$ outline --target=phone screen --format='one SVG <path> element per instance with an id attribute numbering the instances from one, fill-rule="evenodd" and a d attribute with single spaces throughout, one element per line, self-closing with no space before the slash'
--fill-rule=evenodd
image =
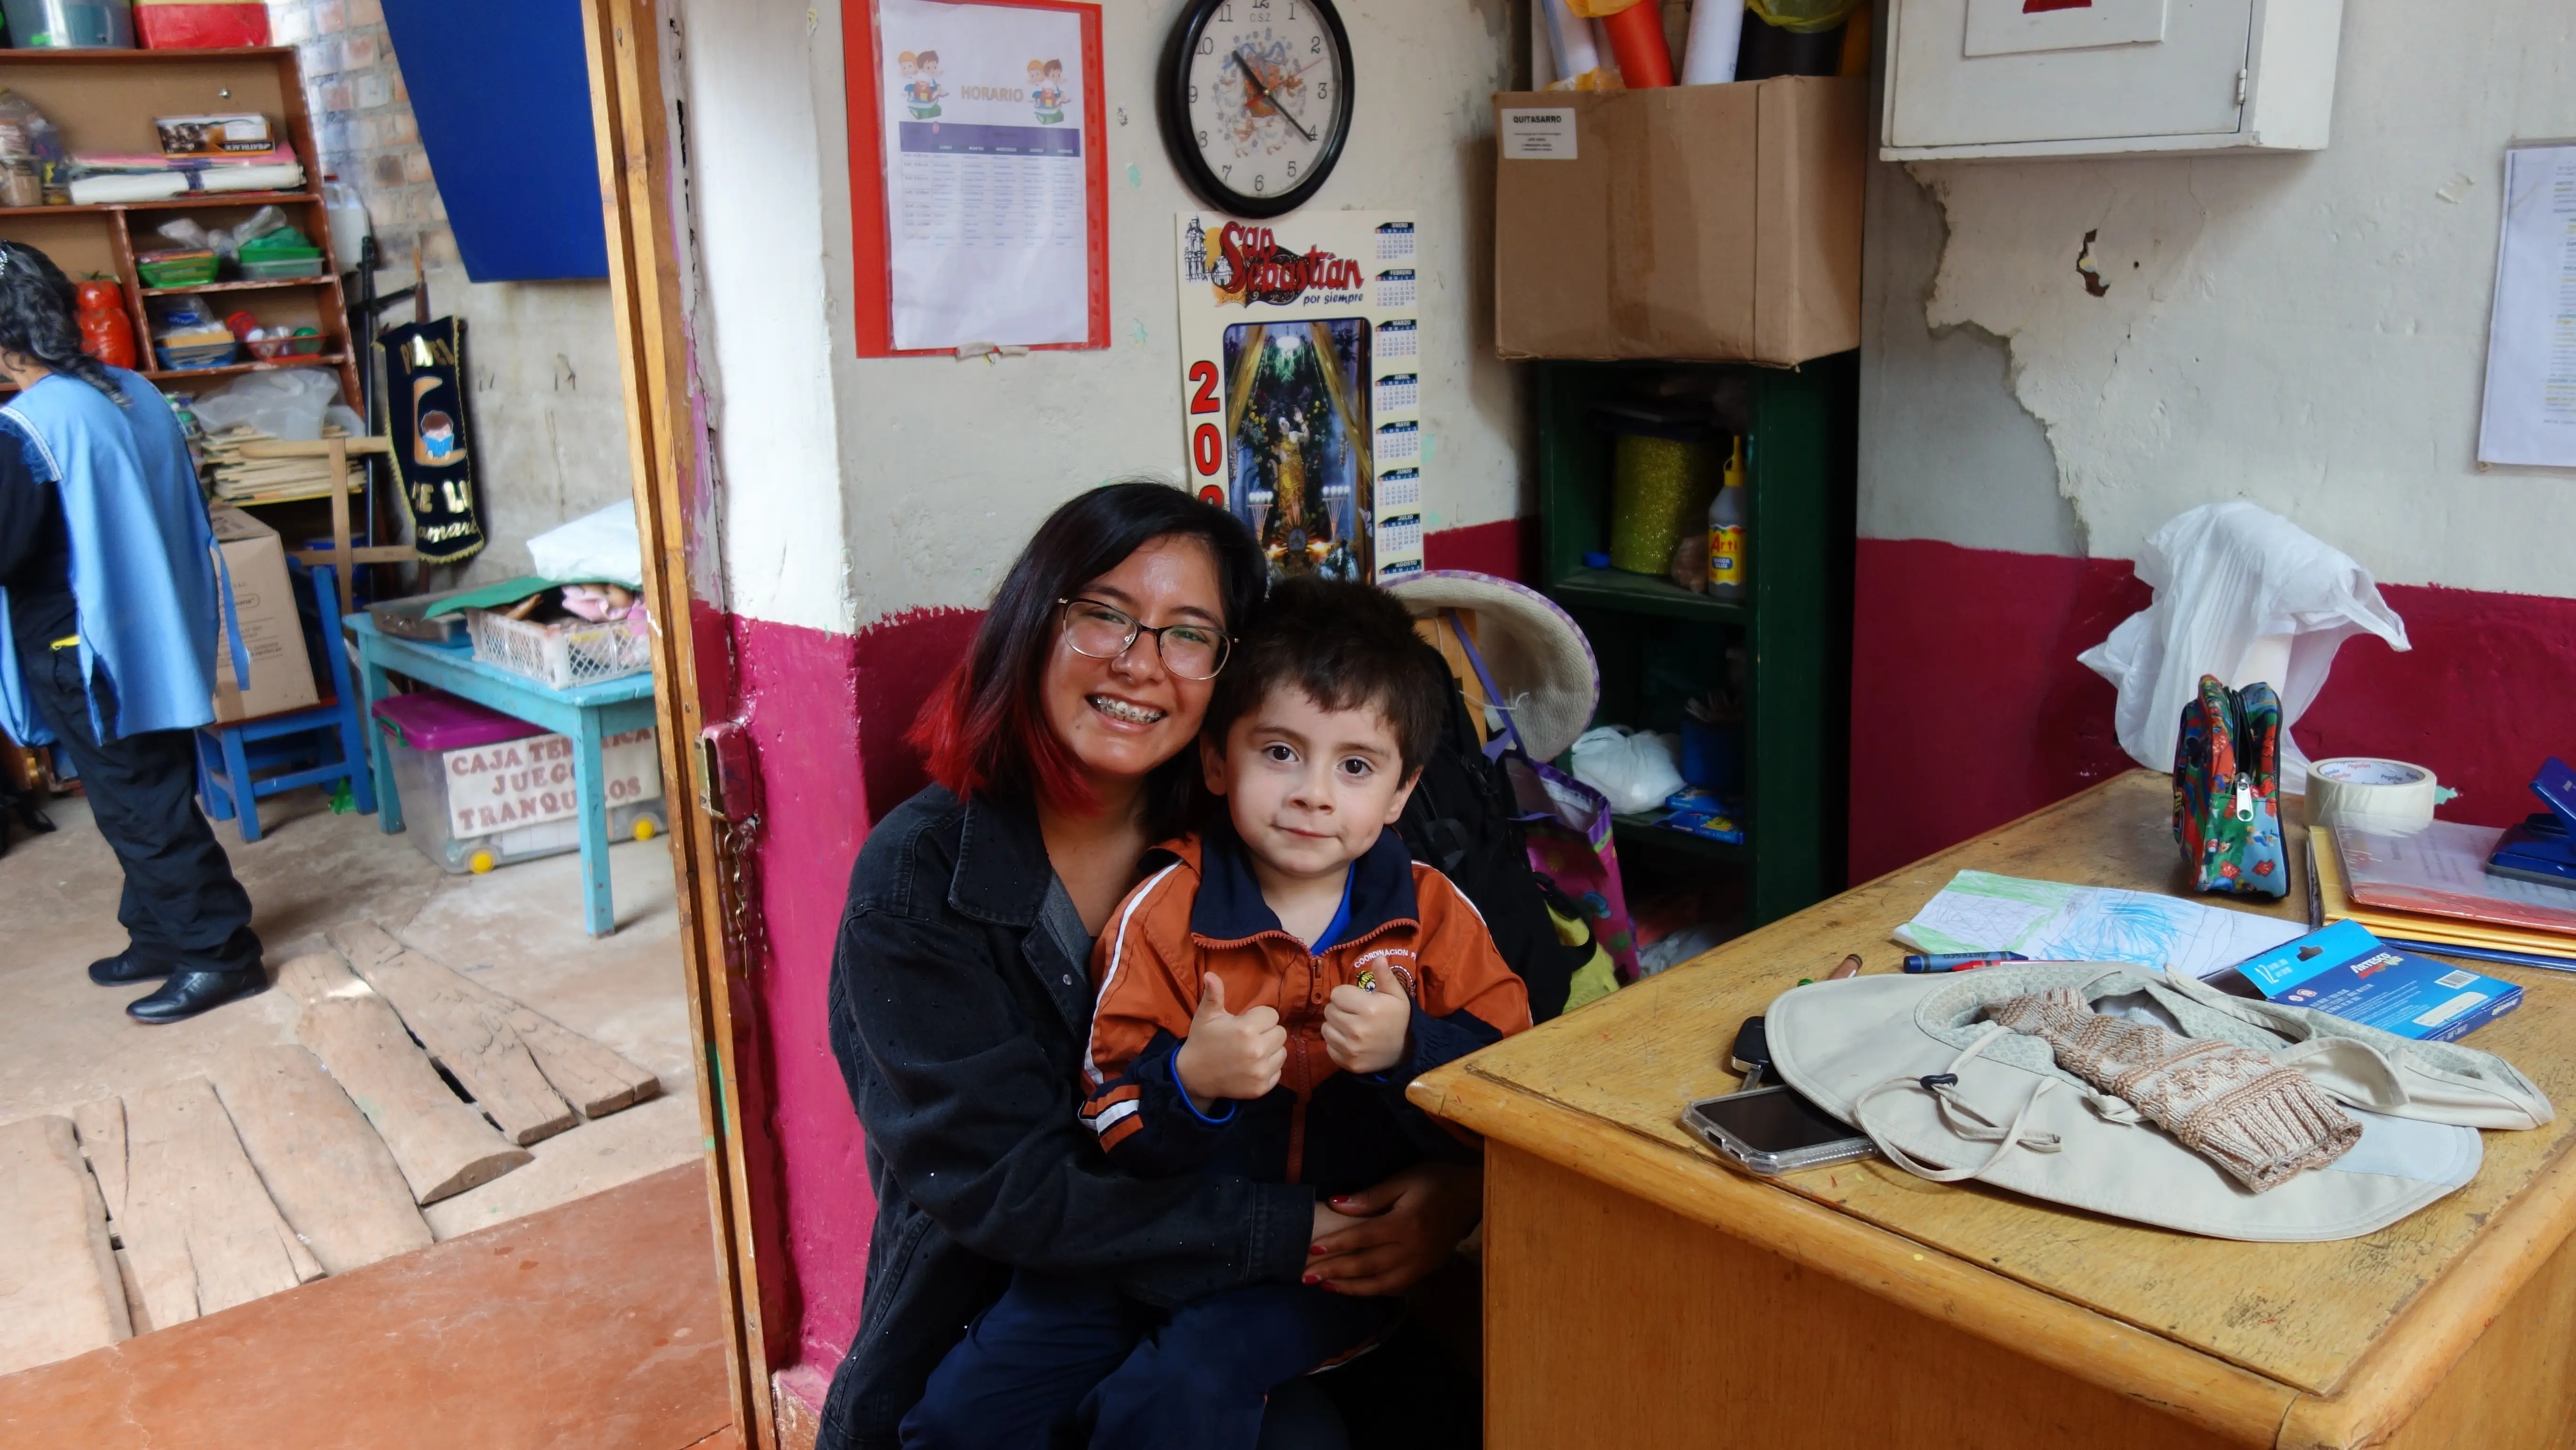
<path id="1" fill-rule="evenodd" d="M 1855 1129 L 1827 1115 L 1794 1091 L 1784 1088 L 1743 1093 L 1695 1102 L 1691 1110 L 1705 1120 L 1722 1127 L 1759 1153 L 1781 1153 L 1845 1141 L 1859 1136 Z"/>

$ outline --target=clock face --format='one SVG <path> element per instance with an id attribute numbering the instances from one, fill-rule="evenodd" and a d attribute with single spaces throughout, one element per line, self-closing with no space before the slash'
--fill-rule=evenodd
<path id="1" fill-rule="evenodd" d="M 1199 0 L 1184 12 L 1167 53 L 1162 104 L 1168 145 L 1194 190 L 1212 204 L 1246 216 L 1271 216 L 1287 211 L 1313 195 L 1337 160 L 1350 123 L 1352 69 L 1345 30 L 1327 0 Z"/>

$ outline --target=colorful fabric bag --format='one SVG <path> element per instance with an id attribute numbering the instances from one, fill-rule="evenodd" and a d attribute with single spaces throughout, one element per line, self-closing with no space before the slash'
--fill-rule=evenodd
<path id="1" fill-rule="evenodd" d="M 2288 889 L 2288 870 L 2278 807 L 2282 709 L 2272 685 L 2257 682 L 2232 691 L 2216 676 L 2202 676 L 2197 697 L 2184 706 L 2174 768 L 2174 831 L 2198 890 L 2280 898 Z"/>

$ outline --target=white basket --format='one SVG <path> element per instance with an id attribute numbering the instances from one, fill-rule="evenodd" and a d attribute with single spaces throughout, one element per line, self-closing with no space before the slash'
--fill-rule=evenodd
<path id="1" fill-rule="evenodd" d="M 649 639 L 622 621 L 596 623 L 574 620 L 541 626 L 482 609 L 466 609 L 467 625 L 475 659 L 564 691 L 645 671 L 651 667 Z"/>

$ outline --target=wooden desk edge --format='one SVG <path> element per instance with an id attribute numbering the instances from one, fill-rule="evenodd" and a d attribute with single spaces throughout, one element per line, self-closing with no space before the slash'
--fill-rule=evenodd
<path id="1" fill-rule="evenodd" d="M 1704 1164 L 1626 1129 L 1482 1077 L 1459 1064 L 1419 1078 L 1407 1095 L 1425 1110 L 1773 1252 L 1799 1264 L 2128 1398 L 2144 1402 L 2243 1445 L 2271 1447 L 2300 1394 L 2292 1388 L 1847 1215 L 1724 1170 L 1702 1175 Z"/>
<path id="2" fill-rule="evenodd" d="M 1462 1062 L 1417 1079 L 1407 1096 L 1424 1110 L 1707 1225 L 2105 1389 L 2154 1406 L 2240 1443 L 2294 1450 L 2340 1450 L 2377 1443 L 2400 1428 L 2467 1352 L 2523 1283 L 2576 1229 L 2576 1165 L 2564 1154 L 2499 1211 L 2490 1227 L 2357 1357 L 2332 1395 L 2312 1394 L 1796 1195 L 1708 1165 L 1662 1142 L 1479 1074 Z"/>

